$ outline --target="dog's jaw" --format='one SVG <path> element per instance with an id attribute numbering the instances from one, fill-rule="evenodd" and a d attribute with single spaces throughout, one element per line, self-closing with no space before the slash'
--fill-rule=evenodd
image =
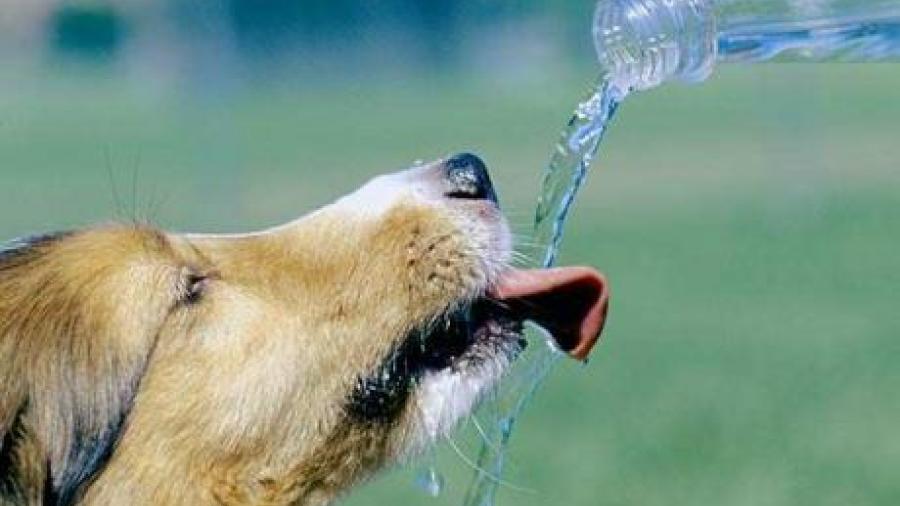
<path id="1" fill-rule="evenodd" d="M 453 311 L 463 308 L 484 295 L 508 268 L 512 255 L 512 235 L 505 219 L 495 203 L 487 201 L 459 202 L 449 200 L 435 188 L 435 164 L 376 178 L 356 192 L 338 201 L 335 206 L 364 219 L 380 220 L 396 209 L 399 201 L 436 209 L 453 224 L 453 235 L 458 242 L 455 248 L 446 250 L 446 257 L 431 258 L 436 267 L 458 266 L 464 257 L 465 268 L 457 274 L 455 294 L 448 296 L 447 286 L 437 287 L 445 306 L 433 316 L 436 321 Z M 500 328 L 495 322 L 492 335 L 482 339 L 450 366 L 436 370 L 428 370 L 415 378 L 404 409 L 392 423 L 399 426 L 391 445 L 395 459 L 414 454 L 451 432 L 455 426 L 475 408 L 482 397 L 493 388 L 521 350 L 520 329 Z M 381 375 L 389 373 L 387 368 L 374 373 Z M 425 255 L 420 250 L 414 255 Z"/>
<path id="2" fill-rule="evenodd" d="M 459 422 L 471 413 L 485 394 L 493 388 L 504 374 L 513 359 L 513 353 L 497 353 L 475 365 L 460 369 L 455 368 L 426 374 L 419 384 L 410 415 L 411 421 L 417 428 L 414 439 L 406 442 L 408 452 L 415 453 L 449 434 Z"/>

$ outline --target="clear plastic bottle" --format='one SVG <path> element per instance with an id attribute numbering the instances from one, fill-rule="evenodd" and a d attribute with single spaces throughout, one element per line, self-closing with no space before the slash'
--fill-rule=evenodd
<path id="1" fill-rule="evenodd" d="M 900 60 L 900 0 L 599 0 L 592 28 L 599 61 L 622 88 L 635 90 L 648 89 L 670 80 L 701 81 L 711 74 L 719 61 L 763 61 L 771 59 L 865 61 Z"/>

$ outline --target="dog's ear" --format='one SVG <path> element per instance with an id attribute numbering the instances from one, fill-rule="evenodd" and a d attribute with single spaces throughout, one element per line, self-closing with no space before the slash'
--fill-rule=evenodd
<path id="1" fill-rule="evenodd" d="M 25 424 L 28 390 L 23 368 L 27 367 L 26 361 L 19 360 L 22 344 L 15 339 L 14 325 L 8 311 L 13 306 L 14 292 L 18 291 L 17 274 L 41 253 L 43 248 L 61 238 L 63 233 L 14 240 L 0 246 L 0 383 L 3 387 L 0 391 L 0 504 L 25 502 L 25 497 L 40 498 L 47 480 L 44 462 L 25 462 L 29 435 Z M 25 483 L 24 468 L 38 465 L 42 470 L 32 483 Z M 28 492 L 38 492 L 38 496 Z"/>
<path id="2" fill-rule="evenodd" d="M 0 253 L 0 372 L 5 385 L 18 385 L 11 395 L 0 394 L 0 429 L 8 434 L 16 417 L 23 417 L 30 437 L 41 447 L 46 484 L 41 484 L 45 504 L 68 505 L 77 501 L 86 484 L 101 471 L 117 444 L 154 345 L 157 331 L 149 322 L 155 321 L 141 313 L 141 303 L 116 292 L 117 283 L 113 278 L 122 271 L 123 259 L 139 254 L 151 254 L 165 243 L 157 234 L 131 227 L 49 236 L 19 242 Z M 134 316 L 134 326 L 116 326 L 123 310 Z M 130 281 L 139 286 L 143 281 L 129 270 Z M 1 448 L 2 452 L 15 452 L 17 448 Z M 14 464 L 35 467 L 36 462 Z M 16 444 L 13 438 L 3 446 Z M 33 488 L 39 484 L 19 484 Z M 22 470 L 9 469 L 10 475 Z"/>
<path id="3" fill-rule="evenodd" d="M 0 504 L 15 504 L 21 502 L 22 494 L 20 482 L 20 474 L 17 470 L 18 452 L 24 432 L 22 424 L 25 407 L 23 403 L 18 409 L 12 409 L 8 410 L 4 407 L 0 414 L 0 454 Z M 4 395 L 4 401 L 13 397 Z M 38 482 L 44 482 L 42 477 Z"/>
<path id="4" fill-rule="evenodd" d="M 20 429 L 27 396 L 26 384 L 21 369 L 26 365 L 17 359 L 17 352 L 21 344 L 13 339 L 12 322 L 8 310 L 12 309 L 12 300 L 17 298 L 14 292 L 19 291 L 17 274 L 40 254 L 44 248 L 65 236 L 64 232 L 18 239 L 0 245 L 0 384 L 4 385 L 0 391 L 0 480 L 6 475 L 11 465 L 12 453 L 11 448 L 14 444 L 15 432 Z"/>

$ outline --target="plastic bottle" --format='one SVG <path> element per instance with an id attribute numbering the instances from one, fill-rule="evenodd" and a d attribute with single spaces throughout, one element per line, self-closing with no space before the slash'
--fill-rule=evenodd
<path id="1" fill-rule="evenodd" d="M 599 61 L 621 86 L 633 90 L 652 88 L 666 81 L 702 81 L 710 75 L 719 62 L 740 61 L 764 61 L 769 59 L 864 61 L 900 60 L 900 0 L 600 0 L 595 13 L 593 33 Z"/>

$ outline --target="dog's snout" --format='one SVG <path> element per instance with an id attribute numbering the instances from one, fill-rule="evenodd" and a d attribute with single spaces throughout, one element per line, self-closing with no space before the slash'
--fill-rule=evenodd
<path id="1" fill-rule="evenodd" d="M 498 199 L 484 162 L 478 156 L 468 153 L 463 153 L 445 160 L 444 165 L 449 186 L 446 196 L 453 198 L 481 200 L 488 200 L 498 204 Z"/>

